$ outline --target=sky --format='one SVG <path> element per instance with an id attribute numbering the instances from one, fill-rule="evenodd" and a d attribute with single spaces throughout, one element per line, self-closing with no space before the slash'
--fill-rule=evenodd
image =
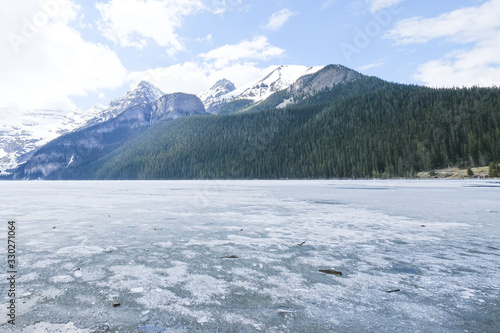
<path id="1" fill-rule="evenodd" d="M 182 92 L 197 93 L 210 88 L 218 79 L 227 78 L 238 87 L 262 77 L 272 66 L 285 64 L 310 66 L 341 64 L 367 75 L 376 76 L 388 81 L 437 87 L 500 86 L 500 0 L 308 0 L 97 0 L 5 0 L 0 3 L 0 109 L 87 109 L 98 103 L 106 105 L 135 87 L 143 79 L 158 86 L 165 93 Z"/>

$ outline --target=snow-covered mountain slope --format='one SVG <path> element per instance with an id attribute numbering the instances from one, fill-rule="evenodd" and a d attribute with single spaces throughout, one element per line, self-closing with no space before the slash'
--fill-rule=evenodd
<path id="1" fill-rule="evenodd" d="M 98 116 L 88 121 L 86 125 L 87 126 L 93 125 L 110 119 L 115 117 L 130 107 L 141 104 L 149 104 L 154 102 L 165 94 L 158 88 L 152 84 L 146 81 L 141 81 L 136 89 L 127 92 L 125 96 L 112 101 L 107 109 L 103 110 Z"/>
<path id="2" fill-rule="evenodd" d="M 248 84 L 226 95 L 228 97 L 232 96 L 233 98 L 242 99 L 249 99 L 255 102 L 259 102 L 266 99 L 275 92 L 288 88 L 302 76 L 313 74 L 325 67 L 321 66 L 310 67 L 294 65 L 282 65 L 273 70 L 262 79 Z"/>
<path id="3" fill-rule="evenodd" d="M 102 105 L 96 105 L 88 110 L 84 110 L 74 109 L 69 112 L 61 110 L 33 110 L 29 111 L 16 109 L 0 109 L 0 113 L 2 117 L 0 128 L 0 174 L 8 174 L 7 170 L 13 169 L 21 163 L 25 162 L 33 153 L 37 149 L 45 144 L 61 135 L 71 131 L 84 125 L 90 120 L 98 116 L 106 107 Z"/>
<path id="4" fill-rule="evenodd" d="M 39 110 L 31 111 L 7 109 L 0 109 L 3 118 L 0 127 L 0 174 L 6 175 L 8 170 L 15 168 L 20 164 L 28 160 L 37 149 L 62 135 L 83 127 L 94 125 L 108 120 L 115 117 L 132 106 L 143 104 L 149 104 L 154 102 L 164 95 L 160 89 L 146 81 L 141 81 L 137 88 L 129 92 L 124 96 L 111 102 L 109 106 L 97 105 L 88 110 L 73 109 L 69 112 L 61 110 Z"/>
<path id="5" fill-rule="evenodd" d="M 212 113 L 216 111 L 224 102 L 220 97 L 225 95 L 235 90 L 236 89 L 233 83 L 226 79 L 221 79 L 214 84 L 209 90 L 197 94 L 197 96 L 203 103 L 207 112 L 208 113 Z"/>
<path id="6" fill-rule="evenodd" d="M 249 83 L 239 88 L 233 90 L 225 94 L 217 96 L 213 94 L 214 88 L 217 84 L 209 90 L 198 95 L 204 103 L 207 110 L 214 112 L 213 108 L 214 104 L 220 106 L 233 100 L 244 99 L 250 100 L 255 103 L 265 100 L 274 93 L 281 90 L 289 88 L 293 84 L 302 76 L 314 74 L 325 67 L 321 66 L 310 67 L 294 65 L 282 65 L 280 66 L 273 66 L 264 78 Z M 210 99 L 205 97 L 210 95 Z"/>
<path id="7" fill-rule="evenodd" d="M 197 96 L 183 93 L 175 93 L 165 95 L 151 103 L 144 103 L 144 101 L 138 100 L 128 108 L 115 117 L 91 126 L 85 126 L 54 140 L 37 150 L 29 160 L 14 171 L 12 179 L 62 179 L 74 173 L 73 179 L 86 179 L 82 175 L 86 173 L 89 166 L 101 157 L 119 148 L 129 140 L 145 133 L 153 125 L 176 118 L 193 115 L 205 115 L 206 111 L 202 102 Z"/>

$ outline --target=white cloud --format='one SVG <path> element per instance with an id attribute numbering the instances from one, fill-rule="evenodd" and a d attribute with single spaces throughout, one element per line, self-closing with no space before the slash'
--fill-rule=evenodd
<path id="1" fill-rule="evenodd" d="M 337 0 L 328 0 L 324 1 L 321 5 L 321 10 L 325 10 L 329 8 L 334 5 Z"/>
<path id="2" fill-rule="evenodd" d="M 112 0 L 106 3 L 100 3 L 96 4 L 97 9 L 101 12 L 102 20 L 100 27 L 105 37 L 125 47 L 130 46 L 138 48 L 143 48 L 153 42 L 158 45 L 166 47 L 168 52 L 171 54 L 185 49 L 182 38 L 178 35 L 176 31 L 182 24 L 183 17 L 194 13 L 205 8 L 201 0 Z"/>
<path id="3" fill-rule="evenodd" d="M 256 63 L 248 62 L 236 63 L 223 68 L 217 68 L 212 64 L 205 62 L 201 63 L 193 62 L 186 62 L 182 64 L 177 64 L 169 67 L 152 69 L 146 71 L 134 72 L 129 75 L 130 87 L 134 89 L 141 80 L 146 80 L 156 85 L 165 93 L 182 92 L 195 94 L 208 89 L 219 79 L 225 78 L 231 81 L 238 87 L 262 77 L 266 73 L 266 69 L 259 68 Z"/>
<path id="4" fill-rule="evenodd" d="M 279 11 L 272 14 L 268 22 L 264 27 L 263 25 L 263 29 L 268 30 L 275 31 L 281 29 L 284 25 L 292 16 L 297 15 L 297 13 L 285 8 Z"/>
<path id="5" fill-rule="evenodd" d="M 407 0 L 368 0 L 370 7 L 370 11 L 373 13 L 386 8 L 396 5 L 405 1 Z"/>
<path id="6" fill-rule="evenodd" d="M 244 0 L 220 0 L 220 4 L 219 5 L 219 0 L 212 0 L 212 4 L 214 5 L 214 9 L 212 11 L 213 13 L 218 14 L 222 14 L 226 12 L 227 11 L 248 12 L 252 7 L 252 2 Z"/>
<path id="7" fill-rule="evenodd" d="M 248 61 L 253 61 L 257 60 L 262 61 L 266 61 L 281 56 L 286 50 L 270 45 L 266 36 L 259 36 L 250 41 L 245 40 L 237 44 L 223 46 L 200 55 L 203 58 L 207 61 L 213 61 L 216 68 L 224 68 L 235 62 Z"/>
<path id="8" fill-rule="evenodd" d="M 381 59 L 372 63 L 358 67 L 357 70 L 360 71 L 365 71 L 373 68 L 380 67 L 386 64 L 386 60 L 385 59 Z"/>
<path id="9" fill-rule="evenodd" d="M 500 85 L 500 60 L 498 56 L 500 53 L 500 33 L 497 33 L 496 37 L 478 42 L 475 47 L 469 50 L 460 50 L 447 54 L 443 58 L 429 61 L 419 66 L 415 78 L 430 86 L 440 87 L 447 86 L 487 86 Z"/>
<path id="10" fill-rule="evenodd" d="M 191 61 L 166 67 L 134 72 L 130 74 L 128 79 L 132 89 L 142 80 L 146 80 L 156 85 L 166 93 L 177 92 L 181 91 L 196 94 L 209 88 L 220 79 L 225 78 L 231 81 L 238 87 L 260 78 L 268 72 L 269 68 L 263 68 L 259 65 L 261 61 L 265 61 L 282 56 L 286 50 L 270 45 L 266 37 L 259 36 L 250 41 L 244 40 L 234 45 L 226 45 L 198 55 L 197 61 Z"/>
<path id="11" fill-rule="evenodd" d="M 285 50 L 271 45 L 265 36 L 261 36 L 232 45 L 225 45 L 206 53 L 200 54 L 195 60 L 168 67 L 130 73 L 125 69 L 116 53 L 107 46 L 85 40 L 74 27 L 78 27 L 82 15 L 81 8 L 70 0 L 41 0 L 54 4 L 52 10 L 45 10 L 38 6 L 38 0 L 27 0 L 22 2 L 12 3 L 0 3 L 0 11 L 11 13 L 0 22 L 0 34 L 4 36 L 18 36 L 18 39 L 6 38 L 0 40 L 0 71 L 2 75 L 0 82 L 0 107 L 7 107 L 27 109 L 43 108 L 67 110 L 75 106 L 71 99 L 76 96 L 86 96 L 91 93 L 103 98 L 102 90 L 119 88 L 126 82 L 134 85 L 143 78 L 154 82 L 166 92 L 183 91 L 194 93 L 207 89 L 220 78 L 227 78 L 239 86 L 261 77 L 266 71 L 260 67 L 261 61 L 266 61 L 282 56 Z M 203 40 L 210 40 L 212 35 L 208 34 Z M 129 38 L 137 38 L 137 34 L 132 33 Z M 139 41 L 142 37 L 133 41 Z"/>
<path id="12" fill-rule="evenodd" d="M 500 83 L 500 45 L 500 20 L 497 19 L 500 12 L 500 0 L 490 0 L 477 7 L 462 8 L 433 18 L 413 18 L 401 21 L 393 30 L 389 31 L 386 37 L 395 39 L 398 44 L 404 45 L 414 43 L 423 44 L 435 39 L 444 38 L 450 43 L 459 44 L 468 44 L 466 48 L 458 48 L 439 59 L 431 60 L 419 66 L 415 78 L 431 86 L 470 86 L 474 85 L 489 86 Z"/>
<path id="13" fill-rule="evenodd" d="M 41 108 L 66 109 L 74 107 L 70 96 L 84 96 L 90 92 L 105 88 L 114 88 L 123 84 L 126 72 L 117 55 L 105 46 L 85 41 L 79 33 L 68 25 L 78 18 L 79 7 L 69 0 L 45 0 L 41 6 L 37 0 L 28 0 L 16 2 L 1 2 L 0 11 L 8 14 L 0 23 L 0 35 L 8 37 L 0 39 L 0 71 L 2 75 L 0 82 L 0 106 L 26 109 Z"/>
<path id="14" fill-rule="evenodd" d="M 396 40 L 398 44 L 425 43 L 435 38 L 446 37 L 455 42 L 460 43 L 468 43 L 487 38 L 496 33 L 496 29 L 500 28 L 500 21 L 499 17 L 500 9 L 500 0 L 491 0 L 478 7 L 472 7 L 459 9 L 452 12 L 441 15 L 435 18 L 414 18 L 403 20 L 397 24 L 396 28 L 388 32 L 387 36 Z"/>

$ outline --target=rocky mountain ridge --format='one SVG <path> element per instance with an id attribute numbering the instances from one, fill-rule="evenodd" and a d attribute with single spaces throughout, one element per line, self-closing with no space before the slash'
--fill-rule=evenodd
<path id="1" fill-rule="evenodd" d="M 362 74 L 341 65 L 330 65 L 317 72 L 306 74 L 297 79 L 288 89 L 289 93 L 293 96 L 304 95 L 311 95 L 322 90 L 332 88 L 335 84 L 351 82 L 362 77 Z"/>
<path id="2" fill-rule="evenodd" d="M 116 116 L 104 121 L 93 124 L 88 124 L 81 128 L 66 134 L 50 142 L 36 151 L 30 159 L 15 172 L 14 179 L 43 179 L 60 170 L 84 163 L 89 160 L 95 159 L 112 150 L 141 133 L 151 126 L 157 123 L 182 116 L 206 114 L 203 104 L 195 95 L 181 93 L 167 94 L 155 100 L 155 86 L 141 82 L 138 87 L 127 95 L 135 98 L 124 99 L 121 103 L 117 103 L 113 106 L 118 110 L 123 104 L 128 107 Z M 129 103 L 131 101 L 137 104 Z"/>
<path id="3" fill-rule="evenodd" d="M 356 72 L 340 65 L 319 66 L 313 67 L 285 65 L 272 67 L 268 73 L 261 79 L 237 88 L 230 81 L 223 79 L 217 81 L 211 89 L 200 93 L 196 96 L 182 93 L 164 95 L 162 91 L 150 83 L 145 81 L 140 82 L 136 89 L 129 91 L 126 95 L 111 102 L 108 108 L 98 109 L 77 126 L 71 127 L 50 138 L 54 139 L 59 135 L 75 132 L 75 135 L 66 136 L 51 146 L 51 154 L 59 159 L 48 168 L 47 164 L 50 159 L 39 146 L 29 152 L 20 162 L 28 161 L 21 173 L 17 173 L 16 177 L 20 178 L 47 177 L 50 173 L 82 160 L 82 157 L 68 152 L 62 155 L 55 148 L 60 142 L 66 142 L 60 149 L 68 151 L 65 147 L 72 145 L 89 149 L 105 151 L 110 137 L 109 133 L 114 133 L 111 142 L 117 146 L 121 143 L 114 138 L 126 139 L 125 133 L 164 121 L 190 115 L 202 115 L 212 113 L 217 113 L 226 105 L 233 103 L 224 113 L 230 113 L 244 110 L 253 105 L 263 104 L 265 108 L 282 108 L 299 100 L 340 83 L 353 81 L 364 76 Z M 278 92 L 286 92 L 276 104 L 275 96 L 273 104 L 265 103 L 268 98 Z M 85 138 L 76 142 L 74 138 L 83 133 Z M 35 153 L 35 149 L 40 149 L 39 153 Z"/>
<path id="4" fill-rule="evenodd" d="M 288 65 L 281 66 L 273 67 L 262 79 L 252 82 L 242 87 L 233 89 L 234 85 L 230 81 L 223 79 L 217 82 L 212 88 L 197 95 L 202 100 L 208 113 L 218 113 L 226 105 L 235 101 L 247 101 L 246 105 L 249 106 L 262 102 L 278 91 L 287 90 L 289 97 L 276 106 L 281 108 L 294 103 L 300 98 L 304 98 L 325 89 L 331 89 L 335 84 L 351 82 L 362 77 L 363 75 L 353 70 L 341 65 L 316 66 L 311 67 Z"/>
<path id="5" fill-rule="evenodd" d="M 241 87 L 233 89 L 220 89 L 219 82 L 230 83 L 229 87 L 235 87 L 232 83 L 225 79 L 221 80 L 210 89 L 198 94 L 208 112 L 211 113 L 217 113 L 222 106 L 236 100 L 248 100 L 250 104 L 255 104 L 261 102 L 280 90 L 287 89 L 299 79 L 305 75 L 311 75 L 323 69 L 325 66 L 320 66 L 310 67 L 294 65 L 282 65 L 280 66 L 273 66 L 263 78 L 249 83 Z"/>
<path id="6" fill-rule="evenodd" d="M 130 107 L 143 103 L 144 104 L 152 103 L 164 95 L 164 93 L 157 87 L 146 81 L 141 81 L 138 85 L 136 89 L 129 91 L 122 97 L 114 100 L 110 102 L 109 107 L 95 117 L 89 120 L 84 126 L 89 126 L 106 121 L 118 115 Z"/>

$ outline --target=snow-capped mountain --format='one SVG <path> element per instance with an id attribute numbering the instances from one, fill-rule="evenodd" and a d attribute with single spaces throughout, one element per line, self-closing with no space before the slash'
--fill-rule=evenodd
<path id="1" fill-rule="evenodd" d="M 234 100 L 242 99 L 249 100 L 255 103 L 265 100 L 274 93 L 281 90 L 289 88 L 293 84 L 301 77 L 313 74 L 324 68 L 324 66 L 318 66 L 310 67 L 293 65 L 272 66 L 267 74 L 263 78 L 240 87 L 222 95 L 217 96 L 213 93 L 217 88 L 217 84 L 209 90 L 198 94 L 200 98 L 204 103 L 206 109 L 211 111 L 211 113 L 216 112 L 213 106 L 221 106 Z"/>
<path id="2" fill-rule="evenodd" d="M 109 107 L 104 110 L 97 116 L 87 122 L 85 126 L 90 126 L 98 123 L 103 122 L 115 117 L 130 107 L 141 104 L 149 104 L 154 102 L 165 94 L 158 88 L 152 84 L 146 81 L 141 81 L 136 89 L 127 92 L 125 96 L 111 101 Z"/>
<path id="3" fill-rule="evenodd" d="M 207 112 L 212 113 L 216 111 L 224 102 L 220 97 L 225 95 L 237 89 L 236 88 L 233 83 L 226 79 L 221 79 L 214 84 L 209 90 L 202 92 L 197 95 L 203 103 Z"/>
<path id="4" fill-rule="evenodd" d="M 248 84 L 224 96 L 230 98 L 232 97 L 238 99 L 249 99 L 255 102 L 263 101 L 276 92 L 288 88 L 302 76 L 313 74 L 324 68 L 324 66 L 318 66 L 310 67 L 294 65 L 282 65 L 273 70 L 262 79 Z"/>
<path id="5" fill-rule="evenodd" d="M 12 169 L 29 159 L 35 150 L 61 135 L 69 132 L 84 125 L 90 120 L 98 116 L 106 107 L 102 105 L 96 105 L 88 110 L 84 110 L 74 109 L 69 112 L 61 110 L 34 110 L 4 109 L 0 110 L 2 117 L 2 124 L 0 127 L 0 174 L 4 175 L 8 174 L 8 170 Z"/>
<path id="6" fill-rule="evenodd" d="M 13 175 L 13 179 L 62 179 L 76 169 L 81 168 L 76 174 L 75 179 L 81 176 L 89 166 L 105 155 L 110 153 L 133 138 L 141 135 L 154 125 L 184 116 L 197 115 L 206 115 L 204 105 L 197 96 L 183 93 L 176 93 L 165 95 L 154 101 L 148 103 L 139 98 L 135 100 L 136 104 L 130 103 L 130 107 L 111 119 L 89 126 L 85 126 L 52 141 L 37 150 L 27 162 L 17 168 Z M 145 84 L 141 82 L 141 86 L 137 90 L 144 90 Z"/>
<path id="7" fill-rule="evenodd" d="M 109 107 L 98 104 L 87 110 L 74 109 L 69 112 L 61 110 L 39 110 L 31 111 L 7 109 L 0 110 L 3 117 L 2 124 L 0 128 L 0 174 L 7 175 L 9 170 L 13 169 L 30 158 L 37 149 L 62 135 L 83 127 L 86 127 L 100 123 L 115 117 L 132 106 L 140 104 L 148 104 L 154 102 L 164 95 L 160 89 L 146 81 L 141 81 L 137 88 L 129 92 L 124 96 L 111 102 Z"/>

